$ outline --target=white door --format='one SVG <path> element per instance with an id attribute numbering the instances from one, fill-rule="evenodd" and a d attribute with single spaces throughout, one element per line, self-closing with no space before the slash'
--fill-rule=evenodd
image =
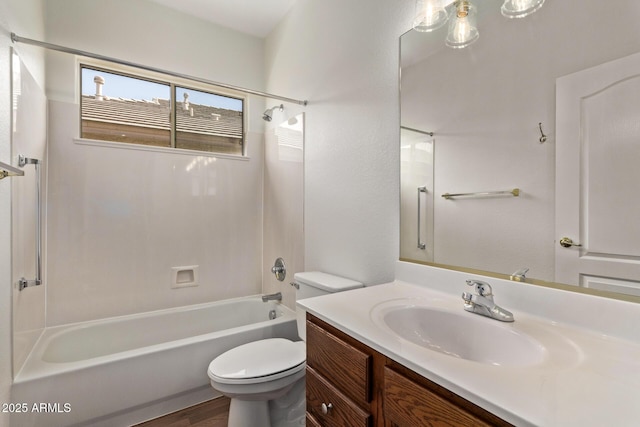
<path id="1" fill-rule="evenodd" d="M 556 79 L 556 281 L 586 287 L 636 295 L 640 295 L 640 53 Z M 561 238 L 565 238 L 565 246 L 560 246 Z"/>

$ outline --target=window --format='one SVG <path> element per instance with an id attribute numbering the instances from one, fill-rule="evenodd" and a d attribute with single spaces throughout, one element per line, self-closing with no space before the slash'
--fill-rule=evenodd
<path id="1" fill-rule="evenodd" d="M 142 145 L 238 155 L 243 155 L 244 99 L 211 92 L 196 82 L 191 86 L 183 81 L 155 80 L 97 67 L 81 64 L 81 138 Z"/>

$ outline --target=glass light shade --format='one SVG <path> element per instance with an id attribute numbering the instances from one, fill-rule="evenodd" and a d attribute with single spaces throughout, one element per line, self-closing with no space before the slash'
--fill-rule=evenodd
<path id="1" fill-rule="evenodd" d="M 416 0 L 416 13 L 413 25 L 413 27 L 416 31 L 423 32 L 431 32 L 443 26 L 446 22 L 448 18 L 448 13 L 439 0 Z"/>
<path id="2" fill-rule="evenodd" d="M 456 15 L 451 19 L 445 43 L 448 47 L 455 48 L 464 48 L 476 41 L 479 37 L 479 32 L 476 26 L 475 19 L 475 7 L 467 1 L 461 0 L 456 7 Z"/>
<path id="3" fill-rule="evenodd" d="M 545 1 L 546 0 L 505 0 L 501 8 L 501 12 L 503 16 L 510 18 L 522 18 L 527 16 L 533 13 L 542 7 Z"/>

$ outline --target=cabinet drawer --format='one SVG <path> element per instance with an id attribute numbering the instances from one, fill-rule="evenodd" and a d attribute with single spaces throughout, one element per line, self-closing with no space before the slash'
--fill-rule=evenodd
<path id="1" fill-rule="evenodd" d="M 365 427 L 370 425 L 371 415 L 353 402 L 346 396 L 334 387 L 331 383 L 316 372 L 313 368 L 307 367 L 306 376 L 307 419 L 311 419 L 320 425 L 329 427 L 357 427 L 361 426 Z M 323 404 L 331 407 L 323 414 Z"/>
<path id="2" fill-rule="evenodd" d="M 370 369 L 372 356 L 358 349 L 313 323 L 307 321 L 307 365 L 311 367 L 335 384 L 339 384 L 342 392 L 355 401 L 365 406 L 371 399 Z"/>
<path id="3" fill-rule="evenodd" d="M 490 425 L 420 385 L 389 368 L 384 367 L 384 408 L 386 419 L 401 427 L 411 427 L 416 425 L 433 426 L 431 425 L 446 426 L 490 427 Z"/>
<path id="4" fill-rule="evenodd" d="M 307 412 L 306 415 L 306 422 L 305 426 L 308 427 L 322 427 L 315 419 L 312 415 Z"/>

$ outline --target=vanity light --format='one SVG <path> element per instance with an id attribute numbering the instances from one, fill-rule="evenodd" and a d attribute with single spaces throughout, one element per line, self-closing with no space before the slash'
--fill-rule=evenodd
<path id="1" fill-rule="evenodd" d="M 522 18 L 527 16 L 533 13 L 542 7 L 545 1 L 546 0 L 505 0 L 504 4 L 502 5 L 501 10 L 502 15 L 508 18 Z"/>
<path id="2" fill-rule="evenodd" d="M 416 10 L 413 29 L 420 32 L 431 32 L 441 27 L 449 20 L 449 26 L 445 42 L 447 46 L 454 48 L 463 48 L 475 42 L 479 37 L 479 32 L 475 24 L 476 7 L 468 0 L 416 0 Z M 502 15 L 508 18 L 520 18 L 528 16 L 541 8 L 546 0 L 504 0 L 501 10 Z"/>
<path id="3" fill-rule="evenodd" d="M 452 19 L 449 24 L 449 28 L 445 42 L 446 45 L 452 48 L 464 48 L 476 41 L 479 37 L 479 33 L 475 24 L 475 8 L 468 0 L 464 0 L 456 2 L 456 8 L 455 19 Z"/>
<path id="4" fill-rule="evenodd" d="M 416 13 L 413 26 L 416 31 L 423 32 L 431 32 L 443 26 L 447 21 L 450 15 L 442 4 L 440 0 L 416 0 Z"/>

